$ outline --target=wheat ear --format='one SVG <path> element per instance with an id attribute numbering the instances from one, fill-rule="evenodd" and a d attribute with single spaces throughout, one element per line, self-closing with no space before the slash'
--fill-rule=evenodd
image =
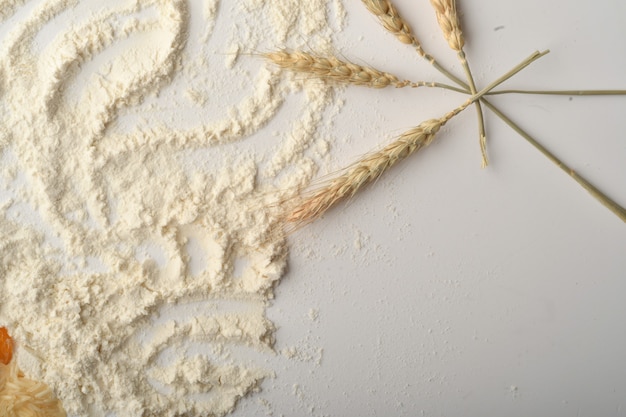
<path id="1" fill-rule="evenodd" d="M 460 25 L 456 8 L 456 2 L 453 0 L 430 0 L 431 4 L 435 10 L 438 23 L 442 30 L 443 34 L 451 49 L 458 52 L 462 50 L 465 42 Z"/>
<path id="2" fill-rule="evenodd" d="M 363 66 L 339 59 L 333 56 L 322 56 L 300 51 L 288 51 L 285 50 L 263 54 L 263 56 L 281 68 L 296 72 L 314 75 L 330 82 L 341 84 L 350 84 L 378 88 L 383 88 L 391 86 L 396 88 L 409 87 L 415 88 L 420 87 L 431 87 L 442 88 L 462 93 L 467 92 L 459 88 L 438 82 L 401 80 L 395 75 L 367 66 Z"/>
<path id="3" fill-rule="evenodd" d="M 471 93 L 476 95 L 477 89 L 470 68 L 463 49 L 465 41 L 461 28 L 455 0 L 430 0 L 435 12 L 439 26 L 442 30 L 443 34 L 451 49 L 457 52 L 457 55 L 464 69 Z M 478 100 L 475 104 L 477 113 L 479 130 L 479 143 L 481 151 L 483 168 L 488 165 L 488 161 L 486 147 L 486 137 L 484 125 L 484 118 L 481 105 Z"/>
<path id="4" fill-rule="evenodd" d="M 363 3 L 370 12 L 377 17 L 385 29 L 396 36 L 402 43 L 412 45 L 421 56 L 425 56 L 426 54 L 417 38 L 414 35 L 408 23 L 400 15 L 397 10 L 393 5 L 390 0 L 362 0 Z"/>
<path id="5" fill-rule="evenodd" d="M 440 118 L 428 120 L 400 135 L 396 140 L 379 151 L 370 153 L 347 169 L 339 176 L 331 180 L 321 187 L 301 197 L 293 209 L 285 217 L 284 221 L 289 224 L 297 226 L 309 223 L 320 217 L 331 207 L 339 201 L 353 196 L 366 185 L 377 179 L 386 171 L 397 163 L 430 144 L 441 127 L 458 114 L 490 91 L 537 59 L 549 52 L 543 52 L 535 52 L 515 67 L 497 79 L 482 90 L 468 99 L 461 105 Z"/>
<path id="6" fill-rule="evenodd" d="M 289 223 L 296 225 L 306 224 L 318 218 L 332 206 L 340 200 L 354 196 L 362 187 L 378 178 L 387 170 L 400 161 L 431 143 L 434 139 L 436 134 L 443 124 L 442 119 L 432 119 L 426 121 L 402 134 L 392 143 L 381 150 L 370 154 L 354 164 L 341 175 L 331 180 L 328 184 L 311 195 L 302 199 L 294 210 L 289 213 L 285 220 Z"/>

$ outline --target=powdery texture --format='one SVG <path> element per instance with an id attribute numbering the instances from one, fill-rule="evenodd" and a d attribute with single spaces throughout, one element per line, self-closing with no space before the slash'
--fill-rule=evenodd
<path id="1" fill-rule="evenodd" d="M 342 27 L 343 8 L 336 1 L 253 0 L 239 2 L 164 0 L 100 2 L 100 6 L 71 0 L 48 0 L 26 7 L 22 1 L 3 2 L 0 51 L 0 243 L 0 324 L 7 326 L 17 343 L 17 358 L 26 375 L 49 383 L 70 415 L 165 416 L 188 415 L 223 415 L 233 409 L 238 399 L 255 390 L 272 371 L 230 353 L 244 346 L 262 354 L 273 354 L 274 326 L 265 316 L 265 307 L 285 267 L 285 242 L 275 231 L 273 210 L 260 210 L 283 197 L 277 189 L 293 189 L 309 181 L 325 143 L 321 125 L 333 93 L 319 83 L 286 82 L 252 53 L 305 39 L 308 47 L 328 48 L 328 13 L 338 16 L 334 25 Z M 280 116 L 294 120 L 290 130 L 271 133 L 261 129 Z M 219 24 L 227 25 L 225 39 L 212 31 Z"/>

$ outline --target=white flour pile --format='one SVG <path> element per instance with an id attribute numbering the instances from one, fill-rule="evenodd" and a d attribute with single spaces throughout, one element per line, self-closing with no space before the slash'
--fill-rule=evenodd
<path id="1" fill-rule="evenodd" d="M 267 239 L 274 227 L 270 206 L 278 191 L 308 182 L 329 137 L 320 124 L 337 110 L 329 106 L 331 93 L 319 83 L 288 82 L 254 53 L 287 46 L 325 49 L 344 20 L 340 0 L 251 0 L 41 1 L 0 1 L 0 322 L 16 339 L 18 363 L 28 376 L 45 381 L 61 399 L 69 415 L 144 416 L 223 415 L 272 372 L 261 365 L 231 357 L 230 347 L 247 346 L 270 355 L 274 326 L 265 317 L 266 304 L 285 266 L 285 241 Z M 277 119 L 289 130 L 278 130 L 271 124 Z"/>

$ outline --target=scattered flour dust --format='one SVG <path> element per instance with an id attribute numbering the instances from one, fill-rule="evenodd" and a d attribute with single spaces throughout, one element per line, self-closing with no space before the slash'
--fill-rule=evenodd
<path id="1" fill-rule="evenodd" d="M 260 58 L 257 53 L 286 46 L 331 49 L 333 32 L 343 27 L 344 11 L 339 0 L 238 0 L 125 0 L 107 1 L 49 0 L 3 0 L 0 9 L 0 325 L 7 327 L 17 343 L 17 361 L 26 374 L 49 384 L 71 416 L 220 416 L 232 411 L 240 398 L 258 389 L 261 381 L 273 372 L 252 360 L 239 359 L 229 351 L 245 347 L 261 354 L 273 353 L 274 327 L 264 312 L 285 266 L 286 244 L 274 236 L 276 197 L 309 182 L 332 134 L 322 124 L 336 113 L 330 89 L 280 74 Z"/>

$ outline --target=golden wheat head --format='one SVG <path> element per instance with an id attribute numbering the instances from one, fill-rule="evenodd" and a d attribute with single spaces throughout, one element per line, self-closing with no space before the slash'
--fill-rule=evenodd
<path id="1" fill-rule="evenodd" d="M 402 43 L 408 44 L 414 46 L 418 53 L 423 57 L 425 54 L 420 43 L 414 35 L 407 21 L 402 18 L 397 10 L 393 5 L 390 0 L 362 0 L 363 3 L 370 12 L 377 17 L 385 29 L 396 36 Z"/>
<path id="2" fill-rule="evenodd" d="M 318 218 L 339 201 L 353 196 L 366 185 L 377 179 L 386 171 L 400 161 L 424 147 L 429 145 L 434 139 L 436 134 L 447 120 L 443 118 L 428 120 L 402 134 L 392 143 L 381 150 L 367 155 L 347 169 L 339 176 L 330 180 L 319 188 L 299 198 L 293 208 L 285 217 L 285 222 L 296 227 L 308 223 Z"/>
<path id="3" fill-rule="evenodd" d="M 464 38 L 461 29 L 456 6 L 455 0 L 430 0 L 435 11 L 438 23 L 443 32 L 445 38 L 451 48 L 459 53 L 463 49 L 464 43 Z"/>
<path id="4" fill-rule="evenodd" d="M 293 71 L 317 76 L 327 81 L 337 83 L 359 85 L 375 88 L 383 88 L 388 86 L 403 87 L 411 84 L 407 81 L 400 81 L 396 76 L 370 67 L 358 65 L 353 63 L 341 60 L 333 56 L 328 57 L 316 55 L 301 51 L 279 51 L 264 54 L 264 57 L 268 59 L 281 68 Z"/>

